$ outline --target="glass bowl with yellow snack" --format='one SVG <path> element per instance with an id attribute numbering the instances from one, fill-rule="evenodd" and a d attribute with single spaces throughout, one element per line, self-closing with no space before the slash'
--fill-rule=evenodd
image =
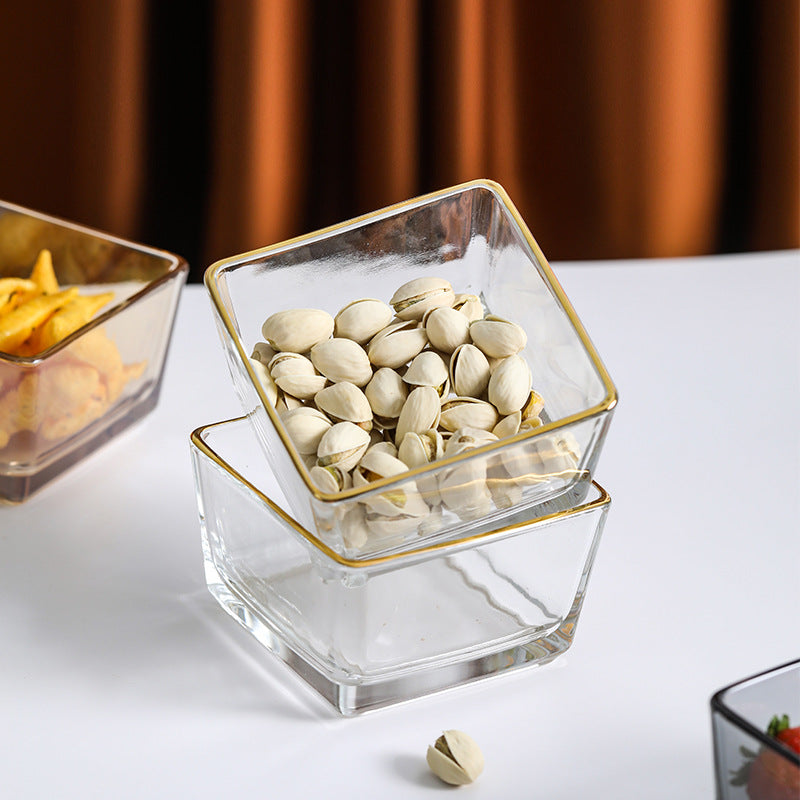
<path id="1" fill-rule="evenodd" d="M 180 292 L 189 267 L 183 258 L 0 200 L 0 502 L 21 502 L 153 409 L 158 398 L 164 362 Z"/>

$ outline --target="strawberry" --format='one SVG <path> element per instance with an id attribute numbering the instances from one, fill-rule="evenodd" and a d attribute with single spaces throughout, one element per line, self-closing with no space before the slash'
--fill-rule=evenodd
<path id="1" fill-rule="evenodd" d="M 771 750 L 762 749 L 749 766 L 746 785 L 747 793 L 751 800 L 800 800 L 800 768 L 793 764 L 784 756 Z M 787 714 L 780 717 L 773 717 L 767 729 L 767 734 L 777 739 L 782 744 L 795 752 L 800 753 L 800 726 L 791 728 Z"/>

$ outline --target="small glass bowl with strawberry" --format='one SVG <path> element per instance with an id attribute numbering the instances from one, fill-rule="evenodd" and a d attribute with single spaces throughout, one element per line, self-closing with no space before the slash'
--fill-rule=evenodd
<path id="1" fill-rule="evenodd" d="M 717 790 L 718 800 L 800 800 L 800 659 L 753 676 L 718 691 L 711 699 Z"/>

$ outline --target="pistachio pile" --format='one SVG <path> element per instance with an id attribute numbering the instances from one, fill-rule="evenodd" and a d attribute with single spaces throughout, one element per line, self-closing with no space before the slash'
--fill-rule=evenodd
<path id="1" fill-rule="evenodd" d="M 334 316 L 321 309 L 292 309 L 271 314 L 262 325 L 262 338 L 251 354 L 253 368 L 318 489 L 332 493 L 388 477 L 541 425 L 542 397 L 532 389 L 531 369 L 520 354 L 527 342 L 525 330 L 517 323 L 488 314 L 477 295 L 455 293 L 447 279 L 423 276 L 401 285 L 387 303 L 369 297 L 349 303 Z M 366 515 L 370 530 L 413 526 L 440 504 L 467 518 L 477 518 L 495 506 L 509 507 L 527 477 L 575 467 L 575 453 L 560 442 L 545 444 L 498 464 L 499 473 L 487 476 L 487 465 L 468 463 L 445 470 L 436 478 L 420 478 L 414 490 L 387 492 L 369 501 Z"/>

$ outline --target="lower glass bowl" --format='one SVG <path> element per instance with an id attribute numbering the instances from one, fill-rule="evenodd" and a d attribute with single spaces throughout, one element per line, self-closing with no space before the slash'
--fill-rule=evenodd
<path id="1" fill-rule="evenodd" d="M 767 733 L 771 719 L 787 715 L 791 727 L 800 726 L 800 659 L 742 680 L 718 691 L 711 699 L 717 796 L 721 800 L 797 800 L 800 796 L 800 755 Z"/>
<path id="2" fill-rule="evenodd" d="M 330 548 L 285 511 L 285 500 L 245 417 L 197 428 L 190 438 L 208 588 L 223 608 L 344 715 L 350 715 L 556 658 L 571 645 L 610 501 L 609 494 L 585 475 L 585 500 L 575 507 L 523 512 L 506 520 L 505 526 L 491 531 L 477 526 L 456 540 L 431 544 L 423 539 L 387 556 L 351 561 Z"/>

